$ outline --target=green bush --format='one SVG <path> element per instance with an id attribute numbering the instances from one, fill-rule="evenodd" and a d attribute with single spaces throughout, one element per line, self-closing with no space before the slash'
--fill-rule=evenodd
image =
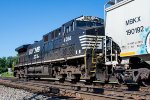
<path id="1" fill-rule="evenodd" d="M 3 73 L 2 72 L 1 77 L 14 77 L 13 74 L 14 73 L 10 73 L 7 72 Z"/>

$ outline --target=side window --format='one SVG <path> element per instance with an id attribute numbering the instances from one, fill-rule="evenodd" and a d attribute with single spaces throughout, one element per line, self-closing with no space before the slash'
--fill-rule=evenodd
<path id="1" fill-rule="evenodd" d="M 70 26 L 66 27 L 66 33 L 69 33 L 69 27 Z"/>
<path id="2" fill-rule="evenodd" d="M 58 30 L 56 30 L 55 34 L 55 38 L 57 38 L 59 34 Z"/>
<path id="3" fill-rule="evenodd" d="M 55 39 L 56 38 L 60 35 L 61 35 L 61 29 L 58 29 L 52 32 L 51 33 L 51 39 Z"/>
<path id="4" fill-rule="evenodd" d="M 72 24 L 66 27 L 66 31 L 64 32 L 68 33 L 74 30 L 73 26 L 74 28 L 73 24 L 72 22 Z"/>
<path id="5" fill-rule="evenodd" d="M 72 30 L 72 25 L 70 25 L 69 28 L 69 32 L 73 31 Z"/>
<path id="6" fill-rule="evenodd" d="M 61 29 L 57 29 L 55 32 L 55 38 L 57 38 L 61 33 Z"/>
<path id="7" fill-rule="evenodd" d="M 70 31 L 74 31 L 74 21 L 70 26 Z"/>
<path id="8" fill-rule="evenodd" d="M 48 40 L 48 35 L 45 35 L 44 38 L 44 42 L 47 42 Z"/>
<path id="9" fill-rule="evenodd" d="M 51 39 L 54 39 L 55 35 L 55 33 L 53 31 L 51 34 Z"/>
<path id="10" fill-rule="evenodd" d="M 63 28 L 63 35 L 65 35 L 72 31 L 74 31 L 75 24 L 74 26 L 74 24 L 76 23 L 72 22 L 71 24 L 67 26 L 63 25 L 62 28 L 63 26 L 62 30 Z M 61 30 L 60 31 L 61 33 Z"/>

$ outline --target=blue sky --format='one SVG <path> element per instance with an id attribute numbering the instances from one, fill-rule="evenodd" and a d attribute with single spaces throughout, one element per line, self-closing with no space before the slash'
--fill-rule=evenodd
<path id="1" fill-rule="evenodd" d="M 74 18 L 78 17 L 82 15 L 90 15 L 99 17 L 103 18 L 103 6 L 107 0 L 0 0 L 0 57 L 16 56 L 15 48 L 23 44 L 33 43 L 33 42 L 37 40 L 41 40 L 43 35 L 60 26 L 64 23 Z"/>

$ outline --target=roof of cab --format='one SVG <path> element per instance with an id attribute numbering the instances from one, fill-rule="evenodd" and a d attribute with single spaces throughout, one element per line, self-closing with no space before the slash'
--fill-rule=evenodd
<path id="1" fill-rule="evenodd" d="M 22 49 L 27 49 L 30 44 L 24 44 L 26 45 L 19 46 L 19 47 L 14 50 L 17 51 L 18 51 Z"/>

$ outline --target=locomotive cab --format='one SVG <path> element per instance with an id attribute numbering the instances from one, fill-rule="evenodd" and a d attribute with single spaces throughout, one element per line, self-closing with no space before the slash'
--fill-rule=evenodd
<path id="1" fill-rule="evenodd" d="M 23 45 L 15 49 L 16 52 L 17 50 L 18 54 L 18 64 L 15 66 L 14 71 L 14 76 L 20 78 L 24 78 L 25 76 L 25 70 L 23 69 L 25 69 L 23 65 L 27 64 L 27 59 L 26 55 L 27 49 L 30 44 L 25 44 L 27 45 Z"/>

